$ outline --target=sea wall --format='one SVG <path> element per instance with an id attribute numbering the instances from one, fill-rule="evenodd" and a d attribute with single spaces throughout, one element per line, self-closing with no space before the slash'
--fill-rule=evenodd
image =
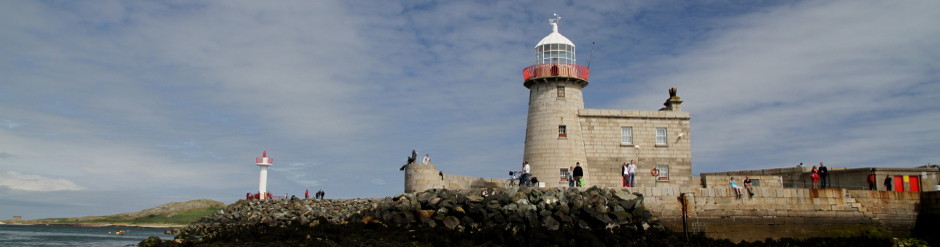
<path id="1" fill-rule="evenodd" d="M 754 174 L 751 179 L 760 179 L 760 186 L 753 188 L 754 196 L 737 196 L 727 183 L 731 176 L 743 176 L 739 174 L 712 174 L 701 178 L 701 183 L 708 188 L 656 187 L 624 188 L 629 191 L 645 195 L 644 205 L 654 215 L 661 219 L 665 226 L 676 231 L 683 231 L 682 216 L 682 205 L 678 199 L 681 194 L 685 194 L 687 215 L 685 229 L 691 232 L 702 232 L 710 237 L 734 240 L 762 240 L 768 238 L 794 238 L 856 236 L 864 233 L 893 236 L 908 236 L 914 227 L 921 209 L 921 193 L 911 192 L 827 189 L 783 188 L 786 181 L 779 176 Z M 459 189 L 501 188 L 505 186 L 505 179 L 480 178 L 451 175 L 439 171 L 432 165 L 418 165 L 408 165 L 406 172 L 406 191 L 411 192 L 442 188 Z M 932 201 L 925 201 L 924 206 L 929 212 L 939 214 L 933 207 L 939 207 L 933 194 L 929 194 Z M 743 186 L 743 177 L 737 179 Z"/>
<path id="2" fill-rule="evenodd" d="M 788 237 L 796 238 L 821 237 L 856 236 L 865 232 L 895 236 L 907 236 L 916 223 L 920 201 L 920 193 L 910 192 L 869 191 L 837 189 L 807 189 L 755 188 L 753 197 L 745 195 L 738 197 L 731 188 L 638 188 L 638 192 L 645 195 L 644 205 L 650 212 L 661 220 L 666 227 L 676 231 L 683 231 L 682 203 L 679 196 L 684 194 L 687 214 L 685 229 L 691 232 L 703 232 L 710 237 L 748 241 Z"/>
<path id="3" fill-rule="evenodd" d="M 709 175 L 701 177 L 702 183 L 702 187 L 709 188 L 726 188 L 730 187 L 730 180 L 733 176 L 738 186 L 744 186 L 744 181 L 746 177 L 750 178 L 755 187 L 770 188 L 783 188 L 784 186 L 783 180 L 781 176 L 759 175 L 744 176 L 724 175 Z"/>

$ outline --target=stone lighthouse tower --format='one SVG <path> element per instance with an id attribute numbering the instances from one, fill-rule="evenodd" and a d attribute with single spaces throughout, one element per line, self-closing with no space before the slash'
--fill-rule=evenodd
<path id="1" fill-rule="evenodd" d="M 526 136 L 523 159 L 530 163 L 533 175 L 550 187 L 567 186 L 567 182 L 559 179 L 563 173 L 580 161 L 586 177 L 588 175 L 587 163 L 578 112 L 585 107 L 581 90 L 588 85 L 589 68 L 576 64 L 576 54 L 575 45 L 558 31 L 558 22 L 561 18 L 557 14 L 549 21 L 553 31 L 535 46 L 535 64 L 523 70 L 524 86 L 530 90 Z"/>
<path id="2" fill-rule="evenodd" d="M 274 159 L 267 156 L 266 151 L 263 150 L 262 157 L 256 157 L 256 164 L 260 167 L 259 180 L 259 189 L 260 199 L 266 199 L 267 189 L 266 191 L 267 177 L 267 168 L 273 164 Z"/>

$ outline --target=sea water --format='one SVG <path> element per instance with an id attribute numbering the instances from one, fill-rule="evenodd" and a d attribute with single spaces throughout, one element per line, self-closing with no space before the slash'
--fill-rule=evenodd
<path id="1" fill-rule="evenodd" d="M 104 227 L 53 225 L 0 225 L 0 246 L 122 246 L 133 246 L 150 236 L 157 236 L 163 239 L 173 239 L 172 235 L 163 234 L 169 228 L 148 228 L 108 226 Z M 123 230 L 125 234 L 116 234 Z"/>

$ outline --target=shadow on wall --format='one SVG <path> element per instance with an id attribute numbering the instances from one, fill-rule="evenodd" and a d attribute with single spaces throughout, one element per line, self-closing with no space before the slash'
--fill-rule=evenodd
<path id="1" fill-rule="evenodd" d="M 928 241 L 933 246 L 940 246 L 940 237 L 936 233 L 936 229 L 940 229 L 940 191 L 933 191 L 929 192 L 922 192 L 919 208 L 914 229 L 912 231 L 912 236 Z"/>

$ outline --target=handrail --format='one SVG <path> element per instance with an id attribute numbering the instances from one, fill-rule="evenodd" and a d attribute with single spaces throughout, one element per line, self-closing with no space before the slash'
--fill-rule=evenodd
<path id="1" fill-rule="evenodd" d="M 541 64 L 533 65 L 523 69 L 523 77 L 525 81 L 532 79 L 548 77 L 571 77 L 588 80 L 590 72 L 589 68 L 581 65 L 569 63 L 550 63 L 546 64 Z"/>

